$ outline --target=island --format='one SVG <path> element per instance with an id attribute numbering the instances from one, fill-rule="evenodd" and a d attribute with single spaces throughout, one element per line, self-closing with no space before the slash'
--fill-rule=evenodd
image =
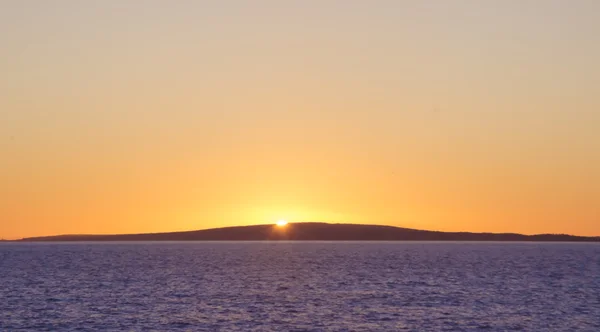
<path id="1" fill-rule="evenodd" d="M 526 241 L 549 242 L 600 242 L 600 237 L 588 237 L 563 234 L 547 234 L 527 235 L 512 233 L 484 233 L 431 231 L 380 225 L 348 224 L 340 224 L 309 222 L 305 223 L 291 223 L 283 225 L 274 224 L 262 225 L 228 227 L 191 231 L 159 233 L 108 235 L 65 235 L 25 238 L 18 241 L 40 242 L 61 241 L 283 241 L 404 241 Z"/>

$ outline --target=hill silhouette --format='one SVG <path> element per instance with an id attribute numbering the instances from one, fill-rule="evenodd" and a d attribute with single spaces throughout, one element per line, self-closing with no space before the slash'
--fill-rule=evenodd
<path id="1" fill-rule="evenodd" d="M 389 226 L 350 224 L 309 223 L 291 223 L 283 227 L 270 224 L 266 225 L 242 226 L 180 232 L 112 235 L 66 235 L 25 238 L 19 241 L 264 241 L 269 240 L 316 241 L 548 241 L 571 242 L 600 242 L 600 237 L 586 237 L 561 234 L 551 234 L 525 235 L 513 233 L 481 233 L 429 231 Z"/>

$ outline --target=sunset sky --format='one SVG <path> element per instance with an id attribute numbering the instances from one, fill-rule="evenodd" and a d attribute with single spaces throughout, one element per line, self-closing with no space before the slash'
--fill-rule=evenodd
<path id="1" fill-rule="evenodd" d="M 79 233 L 132 233 L 189 230 L 226 226 L 272 223 L 278 220 L 365 223 L 450 231 L 600 234 L 600 0 L 380 1 L 157 1 L 1 0 L 0 9 L 0 238 Z"/>

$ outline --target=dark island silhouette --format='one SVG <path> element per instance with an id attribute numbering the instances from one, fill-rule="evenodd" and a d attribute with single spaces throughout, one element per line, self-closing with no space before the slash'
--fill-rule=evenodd
<path id="1" fill-rule="evenodd" d="M 66 235 L 24 238 L 19 241 L 162 241 L 267 241 L 271 240 L 310 241 L 532 241 L 565 242 L 600 242 L 600 237 L 587 237 L 562 234 L 551 234 L 525 235 L 513 233 L 482 233 L 430 231 L 388 226 L 352 224 L 336 224 L 312 222 L 310 223 L 291 223 L 284 226 L 270 225 L 239 226 L 192 231 L 161 233 L 111 235 Z"/>

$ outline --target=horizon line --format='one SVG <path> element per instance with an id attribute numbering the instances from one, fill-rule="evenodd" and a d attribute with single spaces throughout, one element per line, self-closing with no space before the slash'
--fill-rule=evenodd
<path id="1" fill-rule="evenodd" d="M 540 236 L 565 236 L 585 238 L 596 238 L 600 239 L 600 235 L 576 235 L 565 233 L 535 233 L 529 234 L 513 232 L 484 232 L 462 231 L 449 231 L 409 228 L 405 227 L 381 224 L 370 224 L 362 223 L 340 222 L 307 221 L 292 221 L 287 225 L 302 224 L 316 224 L 339 225 L 354 225 L 358 226 L 387 227 L 414 231 L 457 234 L 504 235 L 514 235 L 531 237 Z M 276 227 L 276 223 L 260 223 L 262 224 L 242 225 L 237 225 L 229 226 L 187 230 L 171 231 L 146 232 L 138 233 L 108 233 L 104 234 L 100 233 L 67 233 L 51 235 L 29 236 L 11 239 L 4 238 L 0 238 L 0 241 L 9 241 L 7 242 L 21 241 L 29 239 L 52 238 L 75 236 L 86 236 L 90 237 L 101 236 L 127 236 L 146 235 L 173 234 L 197 232 L 221 229 L 236 228 L 267 226 L 271 226 Z"/>

